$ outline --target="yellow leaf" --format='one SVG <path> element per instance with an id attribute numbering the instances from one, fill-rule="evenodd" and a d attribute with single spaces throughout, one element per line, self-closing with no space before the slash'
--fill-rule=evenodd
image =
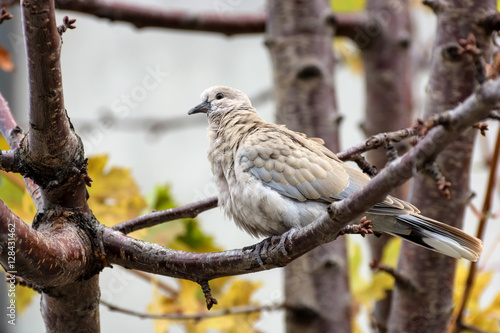
<path id="1" fill-rule="evenodd" d="M 365 8 L 365 0 L 332 0 L 330 1 L 332 9 L 335 12 L 346 12 L 359 11 Z"/>
<path id="2" fill-rule="evenodd" d="M 350 39 L 342 37 L 338 37 L 334 39 L 333 44 L 335 51 L 339 56 L 340 58 L 347 66 L 350 69 L 356 74 L 360 74 L 363 69 L 363 63 L 359 49 Z"/>
<path id="3" fill-rule="evenodd" d="M 152 313 L 167 313 L 190 314 L 207 313 L 205 297 L 199 285 L 190 281 L 183 280 L 179 280 L 180 286 L 178 296 L 174 298 L 159 293 L 156 287 L 153 290 L 153 302 L 148 306 L 148 311 Z M 178 324 L 182 324 L 187 332 L 197 333 L 201 333 L 214 330 L 222 332 L 252 332 L 254 323 L 259 319 L 259 313 L 231 315 L 213 318 L 209 318 L 198 321 L 191 320 L 185 321 L 175 321 Z M 212 292 L 218 301 L 218 305 L 213 309 L 228 308 L 256 304 L 251 302 L 251 298 L 253 294 L 262 284 L 260 283 L 237 279 L 231 279 L 232 285 L 223 287 L 228 291 L 217 297 L 218 292 L 215 291 L 215 281 L 211 281 Z M 163 320 L 155 320 L 155 332 L 166 332 L 170 326 L 174 321 L 162 319 Z M 227 278 L 222 281 L 226 282 L 230 280 Z"/>
<path id="4" fill-rule="evenodd" d="M 196 323 L 192 322 L 188 327 L 188 329 L 193 329 L 197 326 L 203 326 L 195 328 L 203 330 L 197 332 L 205 332 L 209 330 L 217 330 L 223 332 L 254 332 L 253 326 L 260 317 L 260 313 L 256 312 L 247 314 L 241 314 L 212 318 L 204 320 L 200 323 Z M 261 287 L 262 283 L 258 282 L 253 282 L 246 280 L 236 279 L 222 296 L 218 297 L 218 302 L 221 308 L 230 308 L 239 306 L 254 305 L 257 303 L 251 301 L 252 294 Z"/>
<path id="5" fill-rule="evenodd" d="M 492 282 L 493 272 L 487 271 L 478 271 L 470 294 L 469 297 L 466 310 L 465 323 L 477 328 L 481 331 L 488 332 L 500 332 L 500 293 L 496 295 L 496 296 L 489 306 L 485 307 L 481 307 L 480 304 L 481 298 L 488 292 L 487 288 Z M 462 264 L 457 266 L 457 270 L 455 280 L 454 300 L 455 304 L 459 304 L 463 296 L 463 293 L 467 277 L 468 267 Z"/>
<path id="6" fill-rule="evenodd" d="M 16 308 L 19 312 L 19 314 L 22 314 L 26 309 L 33 299 L 36 294 L 37 296 L 37 292 L 30 288 L 17 285 L 16 288 Z"/>
<path id="7" fill-rule="evenodd" d="M 400 238 L 392 237 L 387 243 L 384 247 L 382 254 L 382 256 L 381 263 L 391 267 L 396 267 L 399 256 L 402 241 Z"/>
<path id="8" fill-rule="evenodd" d="M 30 223 L 33 219 L 36 213 L 36 209 L 29 193 L 25 186 L 22 176 L 18 174 L 2 172 L 0 174 L 0 190 L 1 198 L 8 207 L 18 216 L 27 223 Z M 0 150 L 6 150 L 10 149 L 4 138 L 0 135 Z"/>
<path id="9" fill-rule="evenodd" d="M 131 219 L 139 215 L 146 206 L 146 202 L 142 197 L 135 181 L 132 177 L 129 169 L 116 167 L 106 168 L 108 158 L 105 154 L 89 158 L 88 165 L 88 172 L 93 181 L 92 186 L 88 189 L 89 193 L 89 204 L 97 219 L 102 223 L 108 226 Z"/>
<path id="10" fill-rule="evenodd" d="M 12 72 L 15 68 L 15 67 L 12 61 L 9 51 L 4 48 L 4 47 L 0 45 L 0 67 L 3 71 L 8 72 Z"/>

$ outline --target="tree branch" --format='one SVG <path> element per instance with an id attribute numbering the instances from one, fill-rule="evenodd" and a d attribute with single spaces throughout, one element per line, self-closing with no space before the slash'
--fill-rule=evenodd
<path id="1" fill-rule="evenodd" d="M 21 140 L 23 139 L 24 135 L 21 129 L 17 124 L 13 117 L 12 113 L 9 107 L 7 102 L 0 92 L 0 130 L 2 134 L 11 148 L 11 149 L 15 149 L 19 148 Z M 28 189 L 37 209 L 41 208 L 42 204 L 42 200 L 38 185 L 35 184 L 30 178 L 24 177 L 24 181 Z M 12 170 L 10 171 L 17 172 Z"/>
<path id="2" fill-rule="evenodd" d="M 32 284 L 41 285 L 46 288 L 74 282 L 81 277 L 82 271 L 70 268 L 81 265 L 82 256 L 84 252 L 84 247 L 76 231 L 61 233 L 64 227 L 72 230 L 76 228 L 72 223 L 62 223 L 63 216 L 55 219 L 62 224 L 50 236 L 42 230 L 38 231 L 33 229 L 13 213 L 4 203 L 0 200 L 0 261 L 5 270 L 9 273 L 13 271 L 17 275 L 21 275 L 23 279 Z"/>
<path id="3" fill-rule="evenodd" d="M 280 246 L 269 246 L 267 253 L 261 253 L 260 259 L 251 251 L 238 249 L 212 253 L 192 253 L 174 250 L 128 237 L 111 229 L 104 229 L 103 243 L 108 261 L 125 267 L 163 275 L 191 280 L 196 282 L 205 281 L 224 276 L 244 274 L 283 266 L 310 250 L 319 245 L 334 240 L 344 226 L 384 198 L 393 188 L 405 182 L 417 171 L 421 170 L 425 164 L 432 160 L 450 143 L 473 124 L 487 117 L 492 109 L 500 102 L 500 80 L 485 82 L 476 92 L 455 108 L 451 115 L 452 121 L 449 127 L 438 126 L 432 129 L 417 145 L 401 158 L 391 163 L 359 191 L 344 200 L 332 204 L 329 208 L 331 218 L 326 214 L 314 222 L 289 235 L 284 243 L 286 254 Z"/>
<path id="4" fill-rule="evenodd" d="M 345 37 L 349 38 L 358 44 L 360 44 L 356 37 L 361 33 L 362 33 L 370 19 L 369 14 L 365 11 L 359 11 L 361 12 L 347 13 L 332 13 L 327 16 L 327 23 L 331 24 L 335 29 L 335 37 Z"/>
<path id="5" fill-rule="evenodd" d="M 111 311 L 115 311 L 138 317 L 142 319 L 146 318 L 151 319 L 164 319 L 181 321 L 184 320 L 192 320 L 197 321 L 217 317 L 232 315 L 249 314 L 257 312 L 272 311 L 280 310 L 286 307 L 286 304 L 263 305 L 251 305 L 234 307 L 210 312 L 190 314 L 170 313 L 160 314 L 156 314 L 133 311 L 110 303 L 103 300 L 99 301 Z"/>
<path id="6" fill-rule="evenodd" d="M 185 218 L 194 218 L 204 211 L 217 207 L 218 197 L 211 197 L 206 199 L 179 207 L 151 213 L 123 222 L 112 227 L 115 230 L 127 234 L 144 228 L 148 228 L 165 222 Z"/>
<path id="7" fill-rule="evenodd" d="M 24 18 L 24 29 L 28 62 L 29 90 L 29 120 L 30 130 L 26 138 L 20 146 L 21 157 L 24 169 L 29 177 L 44 190 L 40 193 L 48 205 L 57 205 L 88 208 L 86 200 L 86 186 L 85 182 L 86 168 L 82 143 L 75 133 L 67 115 L 64 105 L 60 61 L 61 37 L 55 24 L 54 1 L 37 2 L 39 1 L 22 1 L 22 11 Z M 73 194 L 68 196 L 68 190 Z"/>
<path id="8" fill-rule="evenodd" d="M 197 14 L 181 11 L 162 10 L 160 9 L 117 2 L 89 1 L 65 0 L 57 0 L 57 8 L 90 14 L 102 18 L 106 18 L 112 21 L 122 21 L 131 23 L 138 28 L 151 27 L 155 27 L 193 31 L 200 31 L 220 33 L 230 36 L 237 34 L 262 33 L 265 31 L 266 15 L 262 14 L 237 14 L 227 15 L 223 12 L 231 11 L 228 4 L 226 8 L 220 8 L 221 13 L 213 13 Z"/>
<path id="9" fill-rule="evenodd" d="M 382 133 L 372 136 L 365 140 L 365 142 L 359 144 L 340 152 L 336 154 L 341 160 L 345 161 L 349 160 L 356 159 L 359 154 L 385 146 L 388 141 L 399 142 L 405 139 L 409 138 L 418 134 L 416 127 L 411 127 L 388 133 Z"/>

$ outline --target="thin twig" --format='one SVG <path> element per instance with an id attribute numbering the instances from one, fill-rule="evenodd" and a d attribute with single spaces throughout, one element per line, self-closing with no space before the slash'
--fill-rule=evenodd
<path id="1" fill-rule="evenodd" d="M 481 215 L 478 226 L 476 237 L 482 239 L 484 235 L 484 231 L 490 214 L 492 201 L 495 187 L 496 175 L 499 160 L 500 150 L 500 127 L 497 134 L 495 146 L 493 154 L 487 186 L 486 193 L 483 204 Z M 477 262 L 471 262 L 469 268 L 464 291 L 458 309 L 459 309 L 455 316 L 449 331 L 450 332 L 454 332 L 454 326 L 458 327 L 464 324 L 464 315 L 468 300 L 469 300 L 477 271 Z"/>
<path id="2" fill-rule="evenodd" d="M 372 136 L 366 140 L 362 143 L 354 146 L 336 154 L 340 159 L 344 161 L 349 160 L 362 153 L 385 146 L 387 141 L 398 142 L 416 135 L 418 132 L 415 127 L 411 127 L 400 130 L 392 132 L 384 133 L 377 134 Z"/>
<path id="3" fill-rule="evenodd" d="M 4 22 L 3 21 L 12 19 L 13 17 L 13 15 L 8 12 L 7 12 L 6 8 L 2 8 L 0 14 L 0 24 Z"/>
<path id="4" fill-rule="evenodd" d="M 177 297 L 179 293 L 180 292 L 167 284 L 159 280 L 151 274 L 136 270 L 130 270 L 128 271 L 143 279 L 151 283 L 155 283 L 158 287 L 167 293 L 173 298 Z"/>
<path id="5" fill-rule="evenodd" d="M 450 199 L 451 197 L 451 191 L 450 193 L 451 183 L 447 181 L 441 170 L 436 162 L 436 160 L 425 165 L 424 170 L 426 174 L 432 178 L 435 182 L 437 186 L 439 191 L 442 193 L 445 198 Z"/>
<path id="6" fill-rule="evenodd" d="M 68 16 L 64 16 L 63 19 L 63 24 L 58 26 L 57 29 L 60 35 L 62 35 L 68 29 L 74 29 L 77 27 L 73 24 L 76 22 L 76 19 L 69 19 L 69 17 Z"/>
<path id="7" fill-rule="evenodd" d="M 361 170 L 365 173 L 371 177 L 373 177 L 377 175 L 378 171 L 376 167 L 368 162 L 361 154 L 358 154 L 351 157 L 350 160 L 356 163 Z"/>
<path id="8" fill-rule="evenodd" d="M 203 313 L 190 314 L 174 313 L 157 314 L 138 312 L 120 307 L 109 303 L 101 299 L 99 303 L 109 308 L 109 310 L 123 313 L 145 319 L 155 319 L 178 320 L 180 321 L 185 320 L 194 320 L 196 321 L 211 318 L 232 315 L 238 315 L 255 313 L 257 312 L 281 310 L 286 308 L 285 304 L 263 305 L 254 305 L 240 306 Z"/>
<path id="9" fill-rule="evenodd" d="M 372 234 L 374 233 L 372 229 L 371 220 L 367 220 L 367 218 L 363 217 L 358 224 L 348 225 L 342 228 L 339 233 L 339 236 L 347 234 L 359 234 L 363 237 L 368 234 Z"/>
<path id="10" fill-rule="evenodd" d="M 126 234 L 145 228 L 148 228 L 165 222 L 185 218 L 195 218 L 199 213 L 216 207 L 218 202 L 217 197 L 212 197 L 182 206 L 161 211 L 154 212 L 117 224 L 111 228 Z"/>
<path id="11" fill-rule="evenodd" d="M 395 285 L 403 291 L 412 292 L 412 293 L 419 292 L 418 286 L 412 281 L 410 277 L 403 275 L 394 268 L 390 266 L 380 263 L 378 260 L 374 259 L 370 264 L 370 268 L 376 271 L 381 271 L 386 273 L 392 276 L 395 280 Z"/>
<path id="12" fill-rule="evenodd" d="M 213 306 L 214 305 L 218 304 L 218 301 L 212 295 L 210 286 L 208 280 L 200 280 L 199 283 L 201 287 L 205 297 L 206 302 L 207 310 L 210 310 Z"/>

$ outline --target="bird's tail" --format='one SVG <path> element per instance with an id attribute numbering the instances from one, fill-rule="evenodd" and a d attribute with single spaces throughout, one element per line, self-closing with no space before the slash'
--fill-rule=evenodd
<path id="1" fill-rule="evenodd" d="M 426 248 L 457 259 L 464 258 L 474 262 L 478 260 L 479 256 L 483 249 L 481 240 L 466 233 L 459 229 L 429 218 L 416 214 L 409 214 L 407 215 L 400 215 L 392 219 L 390 223 L 379 221 L 373 225 L 374 231 L 381 231 L 399 237 Z"/>

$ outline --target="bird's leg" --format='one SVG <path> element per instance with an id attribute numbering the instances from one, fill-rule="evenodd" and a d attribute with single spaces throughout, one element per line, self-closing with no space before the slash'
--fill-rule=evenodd
<path id="1" fill-rule="evenodd" d="M 258 263 L 263 269 L 267 269 L 266 268 L 262 259 L 261 255 L 262 251 L 267 257 L 268 248 L 272 243 L 272 237 L 269 237 L 260 242 L 256 244 L 251 246 L 245 247 L 241 250 L 246 251 L 250 251 L 254 252 Z"/>
<path id="2" fill-rule="evenodd" d="M 267 256 L 268 252 L 270 246 L 279 246 L 281 252 L 284 256 L 288 256 L 288 252 L 285 247 L 285 243 L 287 239 L 293 235 L 298 229 L 296 228 L 292 228 L 281 235 L 273 236 L 265 239 L 259 243 L 251 246 L 245 247 L 241 250 L 246 251 L 251 251 L 255 253 L 257 261 L 262 268 L 265 269 L 264 262 L 262 258 L 261 253 Z"/>

